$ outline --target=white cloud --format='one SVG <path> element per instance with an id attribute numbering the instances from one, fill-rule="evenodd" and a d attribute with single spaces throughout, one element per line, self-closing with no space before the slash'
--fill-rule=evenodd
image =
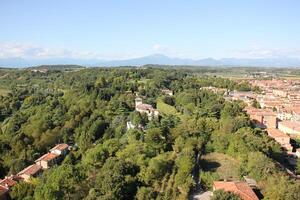
<path id="1" fill-rule="evenodd" d="M 9 43 L 0 43 L 0 58 L 15 58 L 36 59 L 59 58 L 64 58 L 87 59 L 101 59 L 105 58 L 109 59 L 114 58 L 123 58 L 121 57 L 125 55 L 118 54 L 120 53 L 105 54 L 101 54 L 96 52 L 88 51 L 71 50 L 71 49 L 61 47 L 53 48 L 45 47 L 38 45 L 31 44 Z"/>
<path id="2" fill-rule="evenodd" d="M 164 53 L 169 51 L 169 48 L 166 46 L 159 44 L 154 44 L 152 47 L 152 48 L 155 52 Z"/>
<path id="3" fill-rule="evenodd" d="M 233 52 L 234 57 L 243 58 L 270 58 L 289 57 L 300 58 L 300 49 L 298 48 L 267 48 L 257 44 L 254 44 L 249 46 L 249 48 L 237 50 Z"/>

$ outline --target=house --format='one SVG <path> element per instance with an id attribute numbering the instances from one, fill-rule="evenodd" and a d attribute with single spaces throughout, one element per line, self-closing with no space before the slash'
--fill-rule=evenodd
<path id="1" fill-rule="evenodd" d="M 39 69 L 32 69 L 31 72 L 37 73 L 38 72 L 43 73 L 47 73 L 49 70 L 45 68 L 46 69 L 41 69 L 37 68 Z"/>
<path id="2" fill-rule="evenodd" d="M 8 188 L 4 186 L 0 185 L 0 200 L 8 200 L 8 196 L 9 188 Z"/>
<path id="3" fill-rule="evenodd" d="M 69 147 L 69 145 L 64 143 L 63 143 L 56 145 L 54 148 L 50 149 L 50 152 L 57 155 L 64 155 L 64 156 L 68 153 Z"/>
<path id="4" fill-rule="evenodd" d="M 168 89 L 165 89 L 161 90 L 162 93 L 166 95 L 173 96 L 173 91 L 172 91 Z"/>
<path id="5" fill-rule="evenodd" d="M 132 129 L 136 128 L 135 127 L 135 126 L 131 121 L 127 121 L 126 124 L 127 130 Z"/>
<path id="6" fill-rule="evenodd" d="M 275 139 L 278 143 L 283 145 L 285 144 L 289 144 L 290 142 L 290 137 L 284 133 L 279 130 L 280 129 L 271 128 L 267 128 L 267 132 L 269 136 Z"/>
<path id="7" fill-rule="evenodd" d="M 287 97 L 288 94 L 287 91 L 280 89 L 273 89 L 273 94 L 277 96 L 283 97 Z"/>
<path id="8" fill-rule="evenodd" d="M 274 139 L 275 139 L 275 141 L 279 143 L 281 146 L 282 147 L 287 150 L 292 151 L 293 148 L 291 144 L 290 143 L 290 138 L 289 136 L 278 129 L 272 128 L 267 128 L 267 131 L 268 135 Z"/>
<path id="9" fill-rule="evenodd" d="M 277 114 L 275 112 L 268 110 L 257 109 L 252 107 L 246 107 L 245 109 L 246 111 L 249 115 L 251 120 L 255 122 L 258 127 L 264 128 L 268 127 L 269 128 L 277 128 L 278 122 Z"/>
<path id="10" fill-rule="evenodd" d="M 127 121 L 126 124 L 127 130 L 134 129 L 136 128 L 139 129 L 143 130 L 144 129 L 143 125 L 139 124 L 138 125 L 134 125 L 131 121 Z"/>
<path id="11" fill-rule="evenodd" d="M 56 164 L 57 164 L 59 157 L 59 155 L 57 154 L 52 153 L 48 153 L 44 155 L 35 161 L 36 164 L 41 166 L 42 168 L 43 169 L 47 169 Z"/>
<path id="12" fill-rule="evenodd" d="M 224 88 L 219 88 L 211 86 L 207 86 L 209 87 L 201 87 L 201 90 L 208 90 L 213 92 L 216 93 L 223 95 L 228 95 L 229 93 L 228 89 Z"/>
<path id="13" fill-rule="evenodd" d="M 293 114 L 291 113 L 293 113 L 292 108 L 286 107 L 282 108 L 281 108 L 277 111 L 277 115 L 278 119 L 283 120 L 281 121 L 286 120 L 291 120 L 293 118 Z"/>
<path id="14" fill-rule="evenodd" d="M 12 187 L 18 183 L 14 180 L 14 178 L 13 174 L 12 176 L 6 177 L 2 180 L 0 180 L 0 185 L 4 186 L 8 188 Z"/>
<path id="15" fill-rule="evenodd" d="M 284 133 L 286 134 L 295 135 L 300 135 L 300 122 L 292 121 L 282 121 L 278 123 L 278 129 Z"/>
<path id="16" fill-rule="evenodd" d="M 148 117 L 149 121 L 150 120 L 155 117 L 158 117 L 159 114 L 158 110 L 155 109 L 151 106 L 153 105 L 148 104 L 144 104 L 142 101 L 142 99 L 138 97 L 138 98 L 135 99 L 135 110 L 141 113 L 146 113 Z"/>
<path id="17" fill-rule="evenodd" d="M 31 165 L 24 169 L 20 172 L 17 175 L 21 177 L 25 182 L 29 182 L 30 180 L 30 178 L 38 176 L 42 171 L 42 167 L 40 165 L 34 164 L 32 165 Z"/>
<path id="18" fill-rule="evenodd" d="M 258 198 L 249 185 L 245 182 L 234 182 L 218 181 L 214 181 L 213 184 L 213 190 L 223 190 L 228 192 L 232 192 L 240 196 L 241 199 L 246 200 L 259 200 Z"/>
<path id="19" fill-rule="evenodd" d="M 240 100 L 247 104 L 249 106 L 251 105 L 256 98 L 258 96 L 252 92 L 246 92 L 234 91 L 229 93 L 229 96 L 231 96 L 231 99 L 234 100 Z"/>

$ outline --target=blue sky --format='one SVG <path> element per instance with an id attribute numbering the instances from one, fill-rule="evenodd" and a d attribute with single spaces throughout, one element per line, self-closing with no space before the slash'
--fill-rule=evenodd
<path id="1" fill-rule="evenodd" d="M 0 58 L 16 57 L 33 58 L 65 57 L 82 58 L 120 59 L 136 57 L 157 53 L 162 53 L 173 57 L 196 58 L 202 58 L 243 57 L 247 58 L 258 57 L 300 57 L 300 0 L 294 0 L 187 0 L 118 0 L 63 0 L 0 0 Z"/>

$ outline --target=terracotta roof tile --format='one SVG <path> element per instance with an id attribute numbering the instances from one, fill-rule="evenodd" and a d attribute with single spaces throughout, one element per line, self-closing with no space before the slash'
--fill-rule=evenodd
<path id="1" fill-rule="evenodd" d="M 286 138 L 290 138 L 288 135 L 279 130 L 275 128 L 268 128 L 267 131 L 269 136 L 274 137 L 272 138 L 282 137 Z"/>
<path id="2" fill-rule="evenodd" d="M 59 155 L 54 154 L 52 153 L 48 153 L 44 155 L 35 161 L 35 162 L 42 161 L 42 160 L 45 161 L 49 161 L 54 159 L 58 157 Z"/>
<path id="3" fill-rule="evenodd" d="M 63 144 L 59 144 L 55 146 L 55 147 L 50 150 L 50 151 L 57 150 L 63 151 L 64 150 L 68 148 L 70 146 L 68 144 L 62 143 Z"/>
<path id="4" fill-rule="evenodd" d="M 32 165 L 31 165 L 24 169 L 20 172 L 17 174 L 20 175 L 24 174 L 29 175 L 33 175 L 39 172 L 42 168 L 40 165 L 34 164 Z"/>
<path id="5" fill-rule="evenodd" d="M 243 182 L 230 182 L 216 181 L 213 183 L 215 191 L 216 190 L 222 190 L 222 189 L 226 191 L 235 193 L 239 195 L 243 200 L 258 200 L 258 198 L 251 188 L 247 183 Z"/>
<path id="6" fill-rule="evenodd" d="M 5 186 L 11 187 L 15 185 L 16 184 L 18 183 L 10 178 L 6 178 L 2 180 L 0 180 L 0 185 Z"/>

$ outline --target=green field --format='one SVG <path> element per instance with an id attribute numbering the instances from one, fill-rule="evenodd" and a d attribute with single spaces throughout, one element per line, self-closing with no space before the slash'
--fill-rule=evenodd
<path id="1" fill-rule="evenodd" d="M 163 102 L 161 99 L 158 99 L 157 102 L 157 108 L 161 114 L 162 113 L 168 115 L 179 115 L 181 114 L 177 112 L 176 108 Z"/>
<path id="2" fill-rule="evenodd" d="M 210 153 L 208 154 L 203 156 L 201 162 L 204 164 L 201 166 L 204 166 L 203 170 L 206 171 L 216 172 L 220 178 L 221 179 L 239 179 L 239 170 L 238 172 L 239 166 L 239 162 L 233 158 L 227 155 L 220 153 Z"/>
<path id="3" fill-rule="evenodd" d="M 157 108 L 160 113 L 166 115 L 173 115 L 178 117 L 183 120 L 183 119 L 187 118 L 187 116 L 182 114 L 181 113 L 177 111 L 175 107 L 167 104 L 162 101 L 162 99 L 158 98 L 157 103 Z"/>

